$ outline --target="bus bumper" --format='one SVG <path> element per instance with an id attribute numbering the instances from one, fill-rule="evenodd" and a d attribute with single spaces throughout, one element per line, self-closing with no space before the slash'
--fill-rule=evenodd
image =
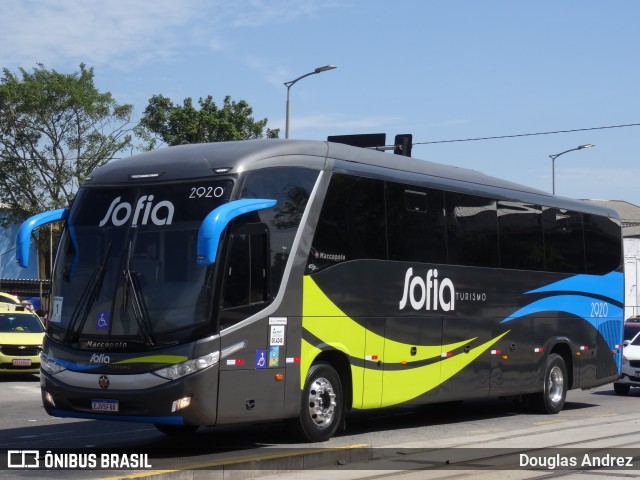
<path id="1" fill-rule="evenodd" d="M 119 375 L 102 375 L 101 383 L 95 382 L 96 388 L 84 388 L 63 383 L 54 376 L 41 371 L 41 393 L 44 407 L 48 414 L 57 417 L 78 418 L 102 420 L 183 425 L 215 425 L 217 412 L 217 391 L 218 365 L 151 388 L 126 390 L 120 389 L 110 389 L 107 382 Z"/>

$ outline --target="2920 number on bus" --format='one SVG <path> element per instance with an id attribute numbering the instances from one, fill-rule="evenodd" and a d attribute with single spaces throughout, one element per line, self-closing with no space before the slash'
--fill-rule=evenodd
<path id="1" fill-rule="evenodd" d="M 608 315 L 608 302 L 591 302 L 591 318 L 606 318 Z"/>

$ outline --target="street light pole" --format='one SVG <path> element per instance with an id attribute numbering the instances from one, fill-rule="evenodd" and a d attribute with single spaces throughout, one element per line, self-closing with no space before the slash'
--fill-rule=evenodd
<path id="1" fill-rule="evenodd" d="M 337 68 L 336 66 L 332 65 L 327 65 L 325 66 L 316 68 L 314 71 L 305 74 L 291 81 L 285 82 L 284 84 L 287 88 L 286 113 L 285 135 L 285 139 L 289 138 L 290 111 L 290 90 L 293 85 L 300 80 L 308 76 L 316 74 Z"/>
<path id="2" fill-rule="evenodd" d="M 555 160 L 560 156 L 566 153 L 573 151 L 594 147 L 596 145 L 590 144 L 584 144 L 571 149 L 556 154 L 548 155 L 552 160 L 552 194 L 555 195 Z"/>

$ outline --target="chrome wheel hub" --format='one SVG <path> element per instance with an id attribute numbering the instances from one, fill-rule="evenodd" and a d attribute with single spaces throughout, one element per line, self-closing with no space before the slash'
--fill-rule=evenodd
<path id="1" fill-rule="evenodd" d="M 549 374 L 548 385 L 548 397 L 550 401 L 554 403 L 558 403 L 562 399 L 564 390 L 564 379 L 562 369 L 556 366 L 551 369 Z"/>
<path id="2" fill-rule="evenodd" d="M 327 379 L 322 377 L 317 379 L 310 385 L 308 403 L 310 417 L 315 424 L 319 426 L 325 426 L 331 423 L 336 411 L 335 393 L 332 385 Z"/>

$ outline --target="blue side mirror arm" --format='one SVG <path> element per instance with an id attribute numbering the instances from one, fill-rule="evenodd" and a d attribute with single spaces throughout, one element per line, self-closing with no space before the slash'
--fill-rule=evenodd
<path id="1" fill-rule="evenodd" d="M 197 249 L 197 264 L 202 265 L 211 265 L 215 263 L 218 248 L 221 236 L 227 225 L 236 217 L 246 213 L 272 207 L 278 202 L 276 200 L 268 199 L 240 199 L 225 204 L 218 207 L 209 213 L 202 223 L 198 232 Z"/>
<path id="2" fill-rule="evenodd" d="M 19 265 L 24 268 L 28 267 L 31 235 L 34 230 L 44 225 L 57 221 L 68 220 L 70 210 L 68 209 L 59 209 L 41 213 L 31 217 L 22 224 L 18 231 L 16 238 L 16 260 Z"/>

